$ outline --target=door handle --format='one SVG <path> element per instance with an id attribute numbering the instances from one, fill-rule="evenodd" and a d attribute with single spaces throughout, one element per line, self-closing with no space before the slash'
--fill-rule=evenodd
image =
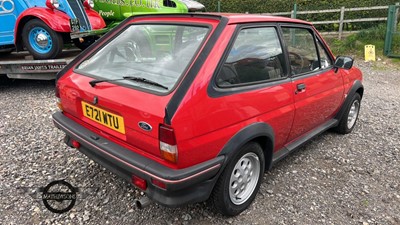
<path id="1" fill-rule="evenodd" d="M 301 84 L 297 84 L 297 88 L 296 93 L 303 91 L 306 89 L 306 85 L 303 83 L 299 83 Z"/>

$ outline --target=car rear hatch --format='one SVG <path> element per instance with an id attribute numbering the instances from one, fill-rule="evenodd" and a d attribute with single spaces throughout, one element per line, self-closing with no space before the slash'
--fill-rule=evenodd
<path id="1" fill-rule="evenodd" d="M 86 57 L 82 57 L 67 74 L 62 76 L 57 82 L 57 86 L 64 114 L 89 129 L 132 150 L 155 157 L 161 157 L 159 146 L 159 126 L 164 123 L 165 109 L 176 88 L 195 58 L 199 53 L 211 29 L 205 25 L 182 24 L 182 22 L 175 24 L 132 24 L 123 28 L 110 38 L 99 42 L 94 50 Z"/>
<path id="2" fill-rule="evenodd" d="M 88 83 L 94 79 L 76 74 L 68 76 L 66 81 L 59 82 L 60 95 L 64 114 L 68 116 L 98 134 L 124 145 L 128 148 L 146 152 L 159 157 L 158 128 L 159 124 L 163 124 L 164 114 L 164 110 L 170 96 L 158 96 L 110 83 L 101 83 L 93 87 Z"/>

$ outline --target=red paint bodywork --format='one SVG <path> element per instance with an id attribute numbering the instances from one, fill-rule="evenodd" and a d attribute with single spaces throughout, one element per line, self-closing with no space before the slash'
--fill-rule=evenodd
<path id="1" fill-rule="evenodd" d="M 214 73 L 238 25 L 242 23 L 267 22 L 283 22 L 311 25 L 307 22 L 285 18 L 248 15 L 221 14 L 229 19 L 228 23 L 220 35 L 208 58 L 200 57 L 201 51 L 196 55 L 197 60 L 202 60 L 203 64 L 179 105 L 171 121 L 171 126 L 175 131 L 176 139 L 179 153 L 177 164 L 168 162 L 161 158 L 159 149 L 158 128 L 160 124 L 165 124 L 165 109 L 175 93 L 176 89 L 167 95 L 162 96 L 120 86 L 110 83 L 102 83 L 93 88 L 88 83 L 94 79 L 77 73 L 71 69 L 59 79 L 57 85 L 64 110 L 64 115 L 94 132 L 124 147 L 171 168 L 186 168 L 214 158 L 219 154 L 221 150 L 233 136 L 246 126 L 259 122 L 265 123 L 272 127 L 275 136 L 273 152 L 278 151 L 288 144 L 305 135 L 314 128 L 333 118 L 339 110 L 355 80 L 361 80 L 361 72 L 355 68 L 348 70 L 339 69 L 337 74 L 333 69 L 320 75 L 297 79 L 288 78 L 286 82 L 276 85 L 228 95 L 216 98 L 209 96 L 208 89 Z M 96 95 L 99 99 L 98 106 L 125 118 L 126 136 L 106 128 L 84 117 L 82 113 L 81 101 L 91 102 Z M 163 22 L 187 22 L 195 24 L 210 24 L 214 33 L 219 21 L 215 19 L 170 17 L 163 18 Z M 160 21 L 157 17 L 141 17 L 132 19 L 127 23 Z M 136 125 L 140 121 L 146 121 L 154 128 L 150 133 L 142 130 Z M 298 83 L 304 83 L 308 86 L 304 93 L 294 94 Z M 116 34 L 120 30 L 114 29 L 111 33 Z M 101 39 L 99 45 L 109 40 Z"/>
<path id="2" fill-rule="evenodd" d="M 37 18 L 41 20 L 53 30 L 59 32 L 71 33 L 70 23 L 69 21 L 70 17 L 64 12 L 55 9 L 51 9 L 42 7 L 35 7 L 33 8 L 29 8 L 22 12 L 17 19 L 15 29 L 15 41 L 19 40 L 20 33 L 23 26 L 28 20 L 33 18 Z M 85 9 L 93 29 L 95 30 L 100 29 L 105 27 L 106 25 L 104 21 L 100 15 L 96 11 L 89 9 Z"/>

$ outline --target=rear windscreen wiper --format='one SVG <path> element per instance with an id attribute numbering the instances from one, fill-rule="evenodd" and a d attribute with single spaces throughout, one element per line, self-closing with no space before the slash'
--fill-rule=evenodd
<path id="1" fill-rule="evenodd" d="M 165 86 L 154 81 L 152 81 L 142 77 L 128 76 L 123 76 L 125 77 L 114 79 L 99 79 L 90 81 L 89 84 L 93 87 L 97 84 L 103 82 L 115 81 L 122 80 L 130 80 L 138 82 L 146 83 L 155 86 L 160 87 L 164 89 L 168 90 L 168 87 Z"/>

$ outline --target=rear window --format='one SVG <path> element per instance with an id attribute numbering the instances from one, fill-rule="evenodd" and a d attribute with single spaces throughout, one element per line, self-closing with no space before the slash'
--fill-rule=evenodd
<path id="1" fill-rule="evenodd" d="M 187 25 L 155 24 L 139 24 L 132 25 L 119 34 L 111 41 L 99 48 L 95 54 L 86 59 L 77 67 L 75 71 L 95 78 L 101 80 L 106 79 L 119 84 L 152 91 L 164 93 L 170 92 L 184 73 L 205 39 L 209 30 L 207 27 Z"/>

